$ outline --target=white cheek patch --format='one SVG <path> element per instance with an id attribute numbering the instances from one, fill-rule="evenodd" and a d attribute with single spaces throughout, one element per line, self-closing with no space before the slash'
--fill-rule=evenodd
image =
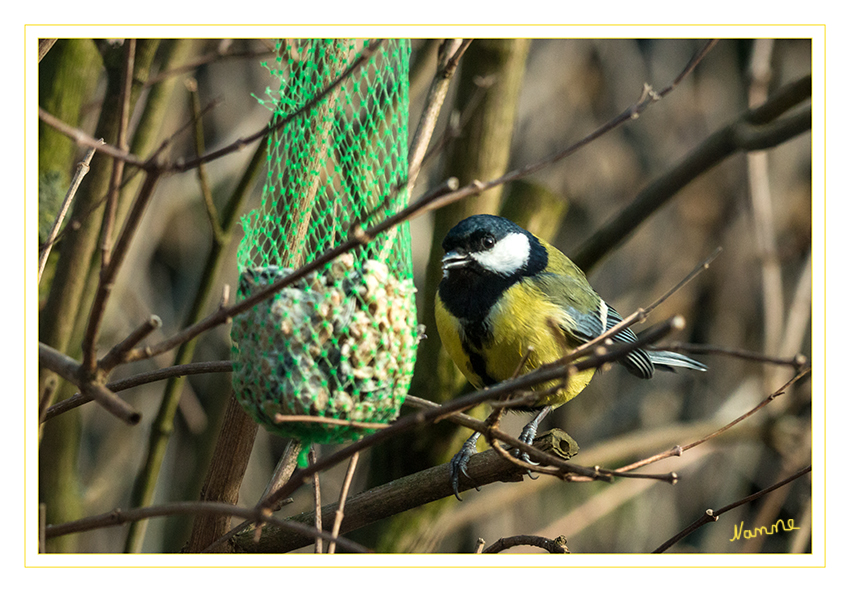
<path id="1" fill-rule="evenodd" d="M 528 237 L 520 233 L 514 233 L 506 236 L 497 242 L 491 250 L 470 254 L 482 267 L 494 273 L 505 275 L 509 275 L 515 272 L 527 263 L 531 248 Z"/>

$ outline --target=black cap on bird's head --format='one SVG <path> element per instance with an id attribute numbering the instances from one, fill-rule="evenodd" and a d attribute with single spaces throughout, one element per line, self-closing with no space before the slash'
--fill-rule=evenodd
<path id="1" fill-rule="evenodd" d="M 443 248 L 446 253 L 442 260 L 443 274 L 446 279 L 453 270 L 462 269 L 478 273 L 493 273 L 501 276 L 524 275 L 536 273 L 547 265 L 547 251 L 536 237 L 524 229 L 504 218 L 491 215 L 481 214 L 465 218 L 449 231 L 442 243 Z"/>

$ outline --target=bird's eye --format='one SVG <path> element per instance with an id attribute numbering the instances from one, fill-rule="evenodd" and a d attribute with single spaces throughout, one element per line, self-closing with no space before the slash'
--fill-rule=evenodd
<path id="1" fill-rule="evenodd" d="M 482 244 L 484 248 L 489 249 L 493 248 L 496 242 L 494 238 L 490 236 L 489 236 L 482 238 Z"/>

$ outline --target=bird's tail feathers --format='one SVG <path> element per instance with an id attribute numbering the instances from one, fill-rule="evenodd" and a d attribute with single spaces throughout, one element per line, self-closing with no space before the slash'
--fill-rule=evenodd
<path id="1" fill-rule="evenodd" d="M 707 366 L 684 355 L 675 352 L 659 350 L 646 351 L 654 366 L 662 370 L 669 371 L 675 371 L 676 368 L 684 368 L 701 371 L 707 371 Z"/>

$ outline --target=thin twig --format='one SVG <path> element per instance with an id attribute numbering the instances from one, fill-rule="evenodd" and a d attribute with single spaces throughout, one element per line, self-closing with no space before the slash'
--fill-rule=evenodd
<path id="1" fill-rule="evenodd" d="M 653 478 L 670 482 L 675 481 L 675 474 L 661 475 L 636 475 L 609 470 L 598 467 L 590 468 L 568 463 L 557 457 L 535 448 L 485 424 L 471 419 L 458 419 L 457 413 L 487 401 L 501 399 L 517 391 L 562 377 L 564 371 L 559 363 L 547 365 L 516 379 L 505 381 L 489 388 L 456 398 L 442 405 L 423 401 L 427 408 L 402 417 L 383 430 L 370 435 L 294 473 L 288 482 L 258 503 L 258 507 L 269 508 L 274 506 L 278 500 L 288 497 L 302 484 L 307 482 L 314 473 L 327 469 L 350 457 L 355 453 L 385 441 L 400 433 L 444 419 L 455 421 L 482 433 L 491 432 L 493 437 L 527 454 L 531 460 L 556 466 L 562 469 L 560 476 L 572 473 L 591 478 L 609 481 L 615 476 Z M 623 357 L 635 349 L 662 338 L 678 324 L 674 318 L 642 333 L 636 342 L 619 345 L 602 354 L 588 356 L 575 364 L 578 371 L 596 367 Z M 242 523 L 223 535 L 204 551 L 210 552 L 246 527 L 248 523 Z"/>
<path id="2" fill-rule="evenodd" d="M 562 535 L 555 539 L 549 539 L 544 537 L 532 535 L 518 535 L 514 536 L 501 538 L 492 545 L 483 550 L 483 553 L 499 553 L 507 549 L 518 546 L 531 546 L 538 547 L 554 554 L 561 554 L 570 553 L 566 543 L 566 540 Z"/>
<path id="3" fill-rule="evenodd" d="M 663 349 L 669 351 L 702 354 L 711 354 L 724 355 L 741 359 L 782 366 L 791 366 L 797 371 L 801 371 L 810 364 L 807 357 L 799 353 L 790 357 L 784 357 L 772 356 L 749 350 L 702 344 L 697 344 L 677 342 L 668 342 L 663 345 Z"/>
<path id="4" fill-rule="evenodd" d="M 628 238 L 632 232 L 682 188 L 703 173 L 730 156 L 740 151 L 763 149 L 775 146 L 811 128 L 811 107 L 777 121 L 773 120 L 793 107 L 811 97 L 811 76 L 806 76 L 778 90 L 762 105 L 745 112 L 724 127 L 714 132 L 666 173 L 653 181 L 639 192 L 631 202 L 581 245 L 571 259 L 587 273 L 608 251 Z"/>
<path id="5" fill-rule="evenodd" d="M 159 73 L 145 82 L 146 87 L 152 86 L 170 77 L 173 77 L 196 69 L 202 66 L 218 61 L 222 61 L 226 59 L 252 59 L 263 58 L 267 56 L 273 56 L 274 52 L 267 49 L 261 50 L 249 50 L 229 52 L 216 52 L 200 56 L 180 66 Z"/>
<path id="6" fill-rule="evenodd" d="M 128 251 L 133 237 L 139 226 L 142 215 L 151 199 L 161 174 L 155 171 L 148 174 L 127 216 L 122 230 L 109 258 L 109 264 L 101 270 L 98 286 L 94 299 L 89 317 L 83 342 L 83 358 L 82 369 L 89 375 L 93 375 L 96 369 L 96 345 L 107 302 L 112 290 L 115 279 Z"/>
<path id="7" fill-rule="evenodd" d="M 228 372 L 232 371 L 232 361 L 226 359 L 225 361 L 199 362 L 172 366 L 136 375 L 123 379 L 110 382 L 105 385 L 110 391 L 117 392 L 145 384 L 175 377 L 211 373 Z M 89 402 L 93 400 L 89 397 L 78 393 L 53 405 L 47 409 L 41 421 L 46 421 Z"/>
<path id="8" fill-rule="evenodd" d="M 139 521 L 157 517 L 206 514 L 229 515 L 247 519 L 251 522 L 273 524 L 279 528 L 313 536 L 319 536 L 325 540 L 334 540 L 329 532 L 318 532 L 312 527 L 291 521 L 278 519 L 264 511 L 253 508 L 244 508 L 221 502 L 173 502 L 164 504 L 124 510 L 118 508 L 106 513 L 66 523 L 45 526 L 45 538 L 51 538 Z M 339 546 L 353 552 L 370 552 L 370 550 L 350 540 L 337 537 L 336 541 Z"/>
<path id="9" fill-rule="evenodd" d="M 359 452 L 355 452 L 350 459 L 348 468 L 341 489 L 339 500 L 331 533 L 334 538 L 338 537 L 344 514 L 345 504 L 355 469 L 357 465 L 359 457 Z M 336 545 L 332 540 L 328 545 L 328 553 L 331 554 L 335 553 Z M 321 516 L 321 507 L 317 507 L 317 516 Z"/>
<path id="10" fill-rule="evenodd" d="M 202 164 L 243 149 L 248 145 L 269 135 L 278 130 L 291 121 L 312 109 L 366 63 L 368 62 L 383 43 L 384 39 L 377 39 L 364 48 L 345 70 L 332 82 L 310 100 L 306 102 L 297 110 L 282 117 L 272 125 L 264 128 L 245 138 L 241 138 L 227 146 L 204 155 L 183 162 L 179 161 L 169 164 L 168 169 L 178 173 L 195 168 Z"/>
<path id="11" fill-rule="evenodd" d="M 283 453 L 280 458 L 273 474 L 260 499 L 263 499 L 273 491 L 277 489 L 289 480 L 297 465 L 297 459 L 302 449 L 303 444 L 299 441 L 294 439 L 290 439 Z M 283 500 L 276 506 L 269 509 L 272 511 L 277 511 L 286 503 L 290 503 L 293 501 L 290 497 L 288 500 Z"/>
<path id="12" fill-rule="evenodd" d="M 698 275 L 709 268 L 710 265 L 722 251 L 722 247 L 717 247 L 714 252 L 698 265 L 684 278 L 649 306 L 644 309 L 647 315 L 691 281 Z"/>
<path id="13" fill-rule="evenodd" d="M 122 76 L 122 85 L 118 100 L 120 107 L 118 118 L 116 145 L 120 150 L 129 151 L 127 139 L 129 123 L 136 44 L 136 39 L 126 39 L 124 46 L 125 61 Z M 116 216 L 118 196 L 124 169 L 124 160 L 114 158 L 101 229 L 101 273 L 109 264 L 112 246 L 112 235 Z"/>
<path id="14" fill-rule="evenodd" d="M 786 478 L 765 489 L 727 505 L 716 511 L 709 509 L 697 520 L 654 550 L 653 553 L 662 553 L 668 549 L 677 542 L 709 522 L 716 522 L 722 514 L 742 505 L 749 503 L 803 476 L 812 470 L 811 464 Z"/>
<path id="15" fill-rule="evenodd" d="M 96 149 L 95 147 L 90 147 L 82 160 L 77 166 L 76 172 L 51 228 L 39 256 L 38 279 L 39 284 L 47 261 L 47 260 L 59 233 L 59 230 L 80 185 L 83 179 L 90 169 L 90 164 Z M 102 145 L 104 141 L 102 138 L 97 141 Z"/>
<path id="16" fill-rule="evenodd" d="M 418 176 L 443 104 L 451 81 L 459 63 L 460 58 L 469 46 L 471 40 L 454 39 L 442 41 L 438 53 L 438 70 L 430 86 L 421 117 L 411 143 L 409 158 L 408 195 L 410 195 Z"/>
<path id="17" fill-rule="evenodd" d="M 712 39 L 707 42 L 691 59 L 680 74 L 666 87 L 656 94 L 661 98 L 662 98 L 670 92 L 688 75 L 693 71 L 696 67 L 714 47 L 718 43 L 719 39 Z"/>
<path id="18" fill-rule="evenodd" d="M 715 431 L 695 441 L 683 446 L 676 446 L 665 452 L 657 454 L 620 468 L 619 471 L 630 471 L 672 456 L 681 456 L 683 452 L 702 444 L 707 441 L 718 436 L 730 429 L 735 425 L 755 414 L 761 409 L 786 392 L 788 388 L 798 381 L 807 376 L 811 372 L 811 368 L 806 368 L 795 376 L 784 385 L 763 400 L 753 408 Z"/>
<path id="19" fill-rule="evenodd" d="M 217 210 L 214 203 L 205 165 L 200 163 L 196 171 L 201 193 L 212 232 L 213 241 L 220 243 L 223 239 L 223 232 Z M 197 82 L 193 79 L 187 79 L 184 84 L 189 92 L 189 105 L 192 113 L 194 124 L 193 128 L 194 134 L 195 153 L 199 156 L 205 152 L 203 121 L 200 116 L 201 108 Z"/>
<path id="20" fill-rule="evenodd" d="M 315 518 L 314 525 L 318 533 L 322 532 L 321 497 L 321 493 L 319 477 L 319 473 L 314 473 L 312 477 L 314 501 Z M 315 542 L 315 554 L 322 554 L 323 550 L 322 538 L 317 535 Z M 308 453 L 308 459 L 310 463 L 316 463 L 315 445 L 310 445 L 310 449 Z"/>
<path id="21" fill-rule="evenodd" d="M 148 320 L 138 327 L 122 341 L 114 346 L 111 350 L 104 355 L 98 363 L 99 368 L 103 371 L 108 373 L 112 369 L 119 364 L 123 362 L 126 353 L 152 332 L 162 326 L 162 321 L 158 316 L 152 315 Z"/>
<path id="22" fill-rule="evenodd" d="M 109 412 L 130 425 L 136 425 L 140 420 L 142 415 L 127 403 L 101 384 L 81 377 L 81 366 L 73 359 L 42 343 L 39 343 L 39 363 L 41 367 L 51 370 L 77 386 L 81 392 L 95 400 Z"/>
<path id="23" fill-rule="evenodd" d="M 648 99 L 644 103 L 631 107 L 578 142 L 550 157 L 511 172 L 486 183 L 475 181 L 461 189 L 445 194 L 441 191 L 427 194 L 406 208 L 365 230 L 355 232 L 349 240 L 326 252 L 288 276 L 254 294 L 250 297 L 231 307 L 219 310 L 197 323 L 183 330 L 171 338 L 144 350 L 133 350 L 128 360 L 145 359 L 165 352 L 246 310 L 334 259 L 341 254 L 356 249 L 385 231 L 404 221 L 412 219 L 428 211 L 439 208 L 469 196 L 477 194 L 495 186 L 527 176 L 571 154 L 592 140 L 632 118 L 633 112 L 640 112 L 648 106 Z M 178 166 L 174 170 L 184 170 L 191 167 L 186 164 Z M 212 160 L 212 154 L 193 165 Z M 325 90 L 331 92 L 333 84 Z M 399 187 L 404 187 L 408 183 L 404 182 Z"/>
<path id="24" fill-rule="evenodd" d="M 291 422 L 304 423 L 315 423 L 328 425 L 354 427 L 364 429 L 385 429 L 389 425 L 385 423 L 363 422 L 352 420 L 345 420 L 329 417 L 323 417 L 300 415 L 285 415 L 278 413 L 274 417 L 274 423 L 281 423 Z"/>
<path id="25" fill-rule="evenodd" d="M 45 417 L 55 396 L 57 385 L 58 387 L 58 379 L 55 374 L 51 374 L 45 379 L 44 388 L 39 400 L 39 424 L 43 423 Z M 41 426 L 39 426 L 39 436 L 41 433 Z"/>
<path id="26" fill-rule="evenodd" d="M 39 119 L 46 124 L 68 137 L 78 145 L 92 148 L 113 158 L 120 159 L 131 165 L 144 169 L 146 166 L 146 161 L 129 152 L 121 150 L 113 145 L 106 143 L 101 139 L 96 139 L 83 131 L 67 124 L 43 109 L 39 107 Z"/>
<path id="27" fill-rule="evenodd" d="M 464 106 L 459 116 L 455 118 L 454 114 L 441 134 L 425 154 L 422 160 L 423 165 L 428 162 L 436 155 L 442 152 L 450 142 L 460 136 L 461 132 L 465 129 L 472 117 L 482 102 L 489 89 L 496 81 L 496 75 L 489 76 L 475 79 L 476 88 L 474 93 L 469 100 Z"/>
<path id="28" fill-rule="evenodd" d="M 557 477 L 563 475 L 563 472 L 557 468 L 544 466 L 538 463 L 534 464 L 521 460 L 521 458 L 509 454 L 506 449 L 496 443 L 496 438 L 495 434 L 503 433 L 492 427 L 483 432 L 485 438 L 492 449 L 504 460 L 520 468 L 529 473 L 534 472 Z M 502 412 L 500 408 L 497 412 Z"/>
<path id="29" fill-rule="evenodd" d="M 161 162 L 155 158 L 144 160 L 128 152 L 108 144 L 98 145 L 96 140 L 84 132 L 65 123 L 43 109 L 39 107 L 39 119 L 70 138 L 79 145 L 94 147 L 98 150 L 114 158 L 123 160 L 127 163 L 148 171 L 171 172 L 184 172 L 200 165 L 230 154 L 240 151 L 250 144 L 267 136 L 313 107 L 370 59 L 384 41 L 379 38 L 362 50 L 356 59 L 329 85 L 299 109 L 281 118 L 273 126 L 267 126 L 245 138 L 241 138 L 224 147 L 209 153 L 188 160 L 178 159 L 173 162 Z"/>

